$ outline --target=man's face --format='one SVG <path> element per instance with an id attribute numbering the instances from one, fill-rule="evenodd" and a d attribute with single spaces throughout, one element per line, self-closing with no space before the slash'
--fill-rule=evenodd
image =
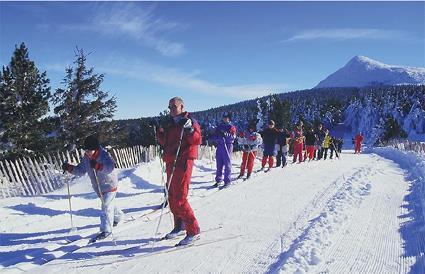
<path id="1" fill-rule="evenodd" d="M 231 120 L 227 117 L 223 117 L 223 122 L 225 123 L 229 123 L 230 121 Z"/>
<path id="2" fill-rule="evenodd" d="M 169 101 L 169 105 L 168 107 L 170 111 L 170 114 L 173 118 L 176 117 L 182 113 L 183 111 L 184 106 L 183 105 L 181 102 L 173 100 L 171 100 Z"/>

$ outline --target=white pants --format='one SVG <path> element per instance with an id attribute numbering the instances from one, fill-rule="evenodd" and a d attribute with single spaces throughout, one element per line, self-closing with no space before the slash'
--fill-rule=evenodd
<path id="1" fill-rule="evenodd" d="M 124 214 L 116 205 L 115 207 L 115 200 L 116 192 L 107 192 L 103 194 L 104 204 L 102 205 L 100 217 L 100 231 L 109 232 L 113 231 L 112 230 L 113 222 L 119 222 Z"/>

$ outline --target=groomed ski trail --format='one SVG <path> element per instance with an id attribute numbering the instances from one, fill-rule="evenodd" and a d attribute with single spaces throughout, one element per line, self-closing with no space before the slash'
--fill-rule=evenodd
<path id="1" fill-rule="evenodd" d="M 404 198 L 409 194 L 409 183 L 405 178 L 405 171 L 392 161 L 373 154 L 354 155 L 349 152 L 343 152 L 343 160 L 313 161 L 309 163 L 291 164 L 284 168 L 274 168 L 270 172 L 258 174 L 247 181 L 240 181 L 223 191 L 211 189 L 211 175 L 206 162 L 199 162 L 195 168 L 193 183 L 190 192 L 190 201 L 202 229 L 222 225 L 223 229 L 203 234 L 197 247 L 150 255 L 148 246 L 151 241 L 158 215 L 154 214 L 148 219 L 133 222 L 117 234 L 117 247 L 110 241 L 79 248 L 45 264 L 31 269 L 31 273 L 175 273 L 306 273 L 408 273 L 414 263 L 419 271 L 423 265 L 417 262 L 418 258 L 406 256 L 399 230 L 407 218 Z M 159 235 L 167 233 L 172 227 L 170 218 L 164 216 Z M 155 250 L 160 250 L 174 244 L 174 242 L 158 242 Z"/>

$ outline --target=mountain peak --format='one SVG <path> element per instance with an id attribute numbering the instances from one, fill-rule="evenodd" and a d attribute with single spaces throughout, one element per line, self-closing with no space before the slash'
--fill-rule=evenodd
<path id="1" fill-rule="evenodd" d="M 329 76 L 318 84 L 315 88 L 334 87 L 361 87 L 375 85 L 389 85 L 412 84 L 425 84 L 425 68 L 417 68 L 401 66 L 389 65 L 365 56 L 357 55 L 352 58 L 346 65 Z"/>
<path id="2" fill-rule="evenodd" d="M 359 55 L 356 56 L 355 56 L 345 65 L 348 66 L 362 66 L 369 70 L 373 68 L 387 68 L 392 67 L 376 60 L 365 56 Z"/>

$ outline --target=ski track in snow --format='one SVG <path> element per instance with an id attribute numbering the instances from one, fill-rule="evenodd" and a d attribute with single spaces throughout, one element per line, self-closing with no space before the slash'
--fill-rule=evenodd
<path id="1" fill-rule="evenodd" d="M 255 173 L 249 181 L 236 181 L 232 187 L 223 190 L 211 189 L 212 181 L 210 165 L 207 161 L 199 161 L 194 169 L 193 180 L 189 194 L 191 203 L 203 231 L 197 246 L 174 251 L 172 246 L 181 239 L 157 242 L 153 248 L 151 240 L 161 212 L 148 204 L 156 203 L 162 195 L 151 182 L 160 182 L 158 163 L 146 164 L 134 169 L 121 171 L 120 182 L 127 191 L 122 194 L 128 208 L 139 199 L 138 204 L 145 204 L 140 213 L 129 209 L 128 219 L 134 219 L 117 227 L 114 231 L 117 246 L 110 240 L 86 246 L 84 237 L 97 231 L 97 225 L 90 226 L 74 235 L 48 243 L 38 243 L 38 248 L 27 255 L 25 260 L 11 259 L 0 264 L 9 266 L 0 270 L 6 273 L 20 273 L 24 270 L 29 270 L 33 273 L 74 273 L 91 272 L 114 273 L 118 272 L 133 273 L 243 273 L 393 273 L 425 273 L 424 252 L 424 232 L 414 233 L 410 231 L 411 223 L 417 227 L 424 224 L 421 215 L 414 213 L 423 208 L 417 205 L 420 197 L 410 197 L 409 180 L 415 180 L 417 175 L 406 176 L 406 171 L 392 161 L 373 154 L 352 155 L 345 152 L 341 160 L 313 161 L 309 163 L 291 164 L 284 168 L 277 168 L 267 173 Z M 164 215 L 158 236 L 163 235 L 173 226 L 168 210 Z M 234 159 L 233 176 L 237 176 L 240 159 Z M 52 227 L 63 227 L 69 224 L 68 218 L 63 218 L 63 223 Z M 257 158 L 254 169 L 258 169 L 259 163 Z M 36 224 L 40 220 L 27 222 Z M 213 229 L 220 225 L 222 229 Z"/>
<path id="2" fill-rule="evenodd" d="M 288 268 L 288 272 L 293 272 L 299 268 L 297 264 L 304 267 L 308 271 L 307 265 L 317 263 L 319 259 L 317 255 L 318 251 L 317 245 L 319 245 L 322 240 L 325 233 L 330 233 L 332 228 L 325 223 L 324 219 L 328 218 L 330 214 L 339 213 L 332 201 L 338 201 L 346 197 L 346 192 L 350 190 L 352 182 L 369 168 L 362 167 L 353 173 L 347 180 L 344 174 L 338 178 L 317 194 L 301 212 L 288 230 L 282 233 L 282 235 L 268 247 L 266 251 L 261 253 L 266 254 L 265 262 L 259 262 L 260 269 L 251 272 L 261 272 L 261 268 L 268 267 L 268 272 L 275 272 L 284 265 L 290 264 L 293 260 L 297 261 L 295 269 Z M 317 236 L 314 240 L 318 243 L 312 245 L 310 250 L 304 246 L 311 247 L 306 243 L 313 238 L 311 231 L 316 229 L 317 223 L 325 228 L 318 232 Z M 276 261 L 271 264 L 271 259 L 274 259 L 273 254 L 280 254 Z M 308 260 L 303 263 L 302 260 Z M 279 252 L 283 249 L 286 251 Z"/>

